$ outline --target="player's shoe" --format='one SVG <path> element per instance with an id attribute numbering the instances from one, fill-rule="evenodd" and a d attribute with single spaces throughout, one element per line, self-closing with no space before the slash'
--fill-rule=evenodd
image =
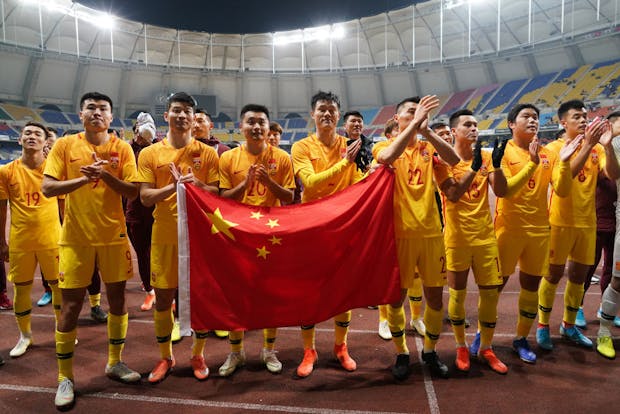
<path id="1" fill-rule="evenodd" d="M 26 353 L 26 352 L 30 345 L 34 344 L 33 343 L 32 337 L 28 337 L 21 335 L 17 343 L 13 349 L 12 348 L 9 354 L 12 358 L 16 358 L 21 356 Z"/>
<path id="2" fill-rule="evenodd" d="M 613 344 L 613 339 L 609 336 L 599 336 L 597 339 L 597 347 L 596 349 L 598 353 L 605 357 L 609 359 L 615 359 L 616 353 Z"/>
<path id="3" fill-rule="evenodd" d="M 480 350 L 479 353 L 478 358 L 482 361 L 486 363 L 492 370 L 499 374 L 505 375 L 508 371 L 508 367 L 496 356 L 492 348 L 486 348 L 488 349 Z"/>
<path id="4" fill-rule="evenodd" d="M 41 297 L 37 302 L 37 306 L 41 307 L 50 304 L 52 300 L 52 294 L 51 290 L 46 290 Z"/>
<path id="5" fill-rule="evenodd" d="M 229 376 L 234 373 L 237 368 L 245 365 L 245 355 L 244 351 L 239 352 L 231 352 L 222 366 L 221 365 L 218 372 L 220 376 L 225 377 Z"/>
<path id="6" fill-rule="evenodd" d="M 178 319 L 174 319 L 173 326 L 173 328 L 171 332 L 171 341 L 174 345 L 175 344 L 179 342 L 183 339 L 180 332 L 180 323 Z"/>
<path id="7" fill-rule="evenodd" d="M 151 293 L 147 292 L 145 296 L 145 297 L 144 301 L 140 307 L 141 311 L 147 311 L 151 310 L 156 301 L 155 293 Z"/>
<path id="8" fill-rule="evenodd" d="M 350 357 L 346 343 L 343 343 L 339 345 L 334 345 L 334 354 L 336 358 L 340 363 L 343 368 L 348 371 L 351 372 L 356 370 L 356 362 Z"/>
<path id="9" fill-rule="evenodd" d="M 149 383 L 154 384 L 158 383 L 164 380 L 169 374 L 172 370 L 176 363 L 174 357 L 169 358 L 161 359 L 154 368 L 149 375 L 148 379 Z"/>
<path id="10" fill-rule="evenodd" d="M 278 359 L 276 355 L 277 351 L 264 348 L 261 350 L 260 357 L 261 361 L 264 363 L 268 371 L 272 373 L 280 373 L 282 370 L 282 363 Z"/>
<path id="11" fill-rule="evenodd" d="M 71 409 L 75 403 L 74 386 L 73 382 L 70 379 L 66 378 L 60 382 L 58 386 L 57 391 L 55 398 L 55 405 L 57 409 L 62 411 Z"/>
<path id="12" fill-rule="evenodd" d="M 9 310 L 13 309 L 13 304 L 11 300 L 7 296 L 6 292 L 2 292 L 1 294 L 0 292 L 0 310 Z"/>
<path id="13" fill-rule="evenodd" d="M 513 340 L 513 350 L 518 354 L 520 359 L 525 362 L 531 364 L 535 364 L 537 357 L 535 353 L 531 350 L 528 342 L 526 338 L 522 338 Z"/>
<path id="14" fill-rule="evenodd" d="M 429 352 L 422 352 L 422 359 L 426 365 L 431 369 L 431 373 L 442 378 L 449 378 L 449 372 L 448 368 L 439 358 L 435 351 Z"/>
<path id="15" fill-rule="evenodd" d="M 229 334 L 229 331 L 219 330 L 214 330 L 216 337 L 221 338 L 227 338 Z"/>
<path id="16" fill-rule="evenodd" d="M 469 348 L 470 355 L 474 355 L 474 356 L 478 355 L 479 350 L 480 346 L 480 332 L 477 332 L 472 343 Z"/>
<path id="17" fill-rule="evenodd" d="M 410 326 L 414 332 L 418 333 L 420 336 L 424 337 L 426 332 L 425 323 L 424 325 L 423 318 L 419 317 L 414 319 L 412 318 L 410 321 Z"/>
<path id="18" fill-rule="evenodd" d="M 314 366 L 318 360 L 318 355 L 315 349 L 305 349 L 303 358 L 301 364 L 297 368 L 296 372 L 298 377 L 304 378 L 310 375 L 313 371 Z"/>
<path id="19" fill-rule="evenodd" d="M 553 345 L 550 334 L 549 326 L 545 326 L 541 327 L 538 327 L 536 331 L 536 340 L 540 348 L 549 351 L 553 350 Z"/>
<path id="20" fill-rule="evenodd" d="M 92 320 L 99 323 L 106 323 L 108 318 L 108 316 L 106 312 L 101 308 L 102 307 L 98 305 L 90 308 L 92 309 L 91 310 L 90 315 Z"/>
<path id="21" fill-rule="evenodd" d="M 130 383 L 139 382 L 141 379 L 141 374 L 131 369 L 124 363 L 119 361 L 114 366 L 106 365 L 105 373 L 109 378 L 114 379 L 120 381 L 124 383 Z"/>
<path id="22" fill-rule="evenodd" d="M 195 355 L 190 359 L 190 363 L 192 368 L 194 377 L 201 381 L 207 379 L 209 375 L 209 370 L 206 364 L 204 356 L 200 355 Z"/>
<path id="23" fill-rule="evenodd" d="M 561 325 L 560 328 L 560 334 L 565 338 L 570 340 L 576 344 L 584 347 L 591 348 L 593 345 L 592 341 L 583 334 L 578 327 L 574 326 L 567 328 Z"/>
<path id="24" fill-rule="evenodd" d="M 381 338 L 385 340 L 389 340 L 393 338 L 390 331 L 388 322 L 389 321 L 385 320 L 379 322 L 379 324 L 378 333 Z"/>
<path id="25" fill-rule="evenodd" d="M 468 372 L 470 369 L 470 356 L 469 349 L 465 346 L 460 346 L 456 348 L 456 354 L 455 365 L 458 370 L 464 372 Z"/>
<path id="26" fill-rule="evenodd" d="M 394 365 L 392 368 L 392 373 L 395 379 L 401 381 L 407 379 L 410 373 L 410 368 L 409 366 L 410 362 L 410 358 L 409 354 L 398 354 Z"/>
<path id="27" fill-rule="evenodd" d="M 582 307 L 580 307 L 577 312 L 576 315 L 575 324 L 578 328 L 583 329 L 587 327 L 587 322 Z"/>

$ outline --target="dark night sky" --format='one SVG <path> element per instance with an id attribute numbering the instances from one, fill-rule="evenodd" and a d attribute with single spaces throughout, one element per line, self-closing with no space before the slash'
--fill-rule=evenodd
<path id="1" fill-rule="evenodd" d="M 107 11 L 114 15 L 141 22 L 166 27 L 216 33 L 261 33 L 296 29 L 317 26 L 355 19 L 409 6 L 414 2 L 419 3 L 427 0 L 306 0 L 302 1 L 288 0 L 189 0 L 176 1 L 172 0 L 77 0 L 77 2 L 98 10 Z"/>

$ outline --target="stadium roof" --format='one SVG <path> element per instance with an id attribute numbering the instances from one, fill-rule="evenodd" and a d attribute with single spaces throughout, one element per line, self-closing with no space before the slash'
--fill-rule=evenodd
<path id="1" fill-rule="evenodd" d="M 217 33 L 265 33 L 318 26 L 351 20 L 409 6 L 414 3 L 421 3 L 429 0 L 321 0 L 303 1 L 281 0 L 234 0 L 222 1 L 186 0 L 181 2 L 153 0 L 78 0 L 77 2 L 95 9 L 128 19 L 153 25 L 178 29 Z"/>

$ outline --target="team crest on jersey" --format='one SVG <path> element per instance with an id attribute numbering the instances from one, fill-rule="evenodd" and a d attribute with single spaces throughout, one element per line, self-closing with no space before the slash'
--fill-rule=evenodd
<path id="1" fill-rule="evenodd" d="M 345 148 L 341 148 L 340 151 L 341 158 L 345 158 L 347 154 L 347 147 L 343 147 Z"/>
<path id="2" fill-rule="evenodd" d="M 110 164 L 111 168 L 116 169 L 118 168 L 120 161 L 119 153 L 117 152 L 110 152 Z"/>
<path id="3" fill-rule="evenodd" d="M 275 175 L 277 171 L 277 163 L 275 159 L 274 158 L 270 158 L 268 162 L 268 170 L 270 175 Z"/>
<path id="4" fill-rule="evenodd" d="M 543 170 L 544 169 L 549 169 L 550 167 L 550 162 L 546 155 L 545 154 L 541 154 L 539 155 Z"/>
<path id="5" fill-rule="evenodd" d="M 426 147 L 426 145 L 423 145 L 420 151 L 420 153 L 424 161 L 425 162 L 429 162 L 431 159 L 431 155 Z"/>
<path id="6" fill-rule="evenodd" d="M 598 153 L 594 150 L 592 150 L 591 153 L 591 160 L 593 164 L 598 164 L 599 160 L 599 158 Z"/>
<path id="7" fill-rule="evenodd" d="M 192 162 L 193 168 L 194 170 L 198 170 L 200 169 L 202 164 L 200 155 L 202 155 L 198 152 L 194 153 L 192 153 Z"/>

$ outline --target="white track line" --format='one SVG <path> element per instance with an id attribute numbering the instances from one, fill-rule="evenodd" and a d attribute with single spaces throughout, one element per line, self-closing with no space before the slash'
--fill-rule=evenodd
<path id="1" fill-rule="evenodd" d="M 434 388 L 431 376 L 426 368 L 423 369 L 424 384 L 428 402 L 431 414 L 440 414 L 439 406 L 436 394 Z M 415 343 L 418 351 L 417 354 L 420 363 L 424 368 L 425 364 L 422 359 L 423 342 L 421 338 L 415 337 Z"/>

